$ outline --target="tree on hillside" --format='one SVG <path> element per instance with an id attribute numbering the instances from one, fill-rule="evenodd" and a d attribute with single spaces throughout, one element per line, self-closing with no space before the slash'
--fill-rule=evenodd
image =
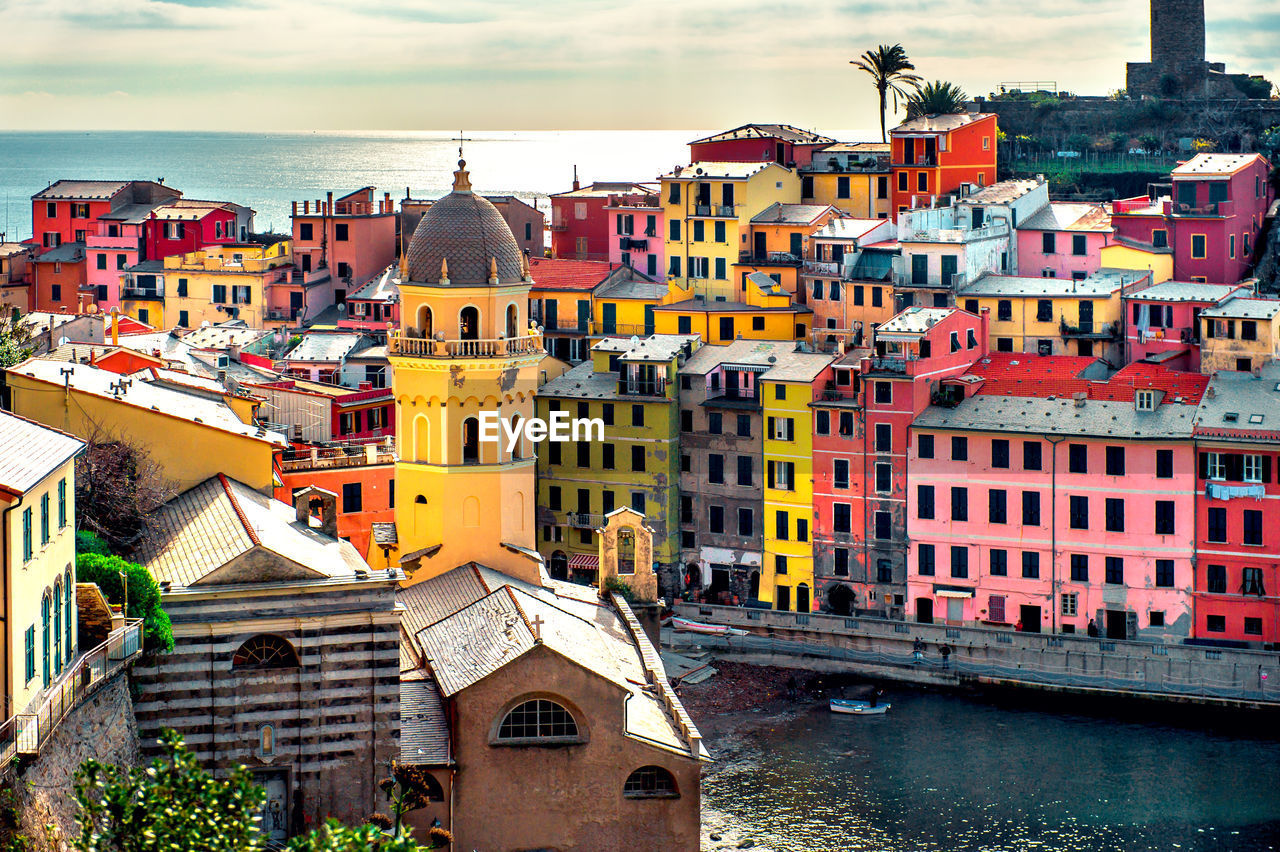
<path id="1" fill-rule="evenodd" d="M 907 98 L 906 110 L 909 119 L 923 116 L 965 113 L 968 96 L 960 87 L 952 83 L 939 80 L 922 84 L 917 83 L 914 91 Z"/>
<path id="2" fill-rule="evenodd" d="M 163 476 L 160 469 L 143 449 L 95 431 L 88 439 L 86 449 L 76 461 L 75 479 L 77 528 L 95 533 L 102 538 L 113 553 L 131 555 L 145 537 L 147 516 L 177 494 L 177 488 Z"/>
<path id="3" fill-rule="evenodd" d="M 31 342 L 31 326 L 21 321 L 16 307 L 7 317 L 0 318 L 0 369 L 7 369 L 29 358 L 35 352 Z"/>
<path id="4" fill-rule="evenodd" d="M 882 142 L 887 141 L 886 116 L 888 94 L 892 93 L 895 111 L 901 99 L 906 100 L 909 96 L 908 87 L 919 83 L 921 77 L 910 72 L 915 70 L 901 44 L 894 45 L 879 45 L 876 49 L 864 52 L 859 59 L 850 61 L 851 64 L 872 76 L 874 85 L 878 93 L 882 136 Z"/>

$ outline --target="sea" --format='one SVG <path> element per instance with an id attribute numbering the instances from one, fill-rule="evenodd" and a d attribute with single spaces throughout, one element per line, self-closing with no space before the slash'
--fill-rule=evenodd
<path id="1" fill-rule="evenodd" d="M 255 229 L 285 234 L 290 228 L 291 202 L 323 198 L 330 190 L 338 196 L 368 185 L 402 199 L 407 191 L 415 198 L 435 198 L 449 192 L 458 158 L 459 135 L 474 187 L 486 194 L 513 194 L 547 211 L 547 195 L 571 189 L 575 171 L 584 185 L 594 181 L 650 181 L 688 161 L 687 143 L 713 131 L 671 130 L 287 132 L 283 133 L 112 131 L 56 132 L 0 132 L 0 228 L 10 240 L 30 237 L 30 196 L 59 179 L 161 179 L 189 198 L 237 202 L 256 210 Z M 823 131 L 841 140 L 878 139 L 878 130 Z"/>

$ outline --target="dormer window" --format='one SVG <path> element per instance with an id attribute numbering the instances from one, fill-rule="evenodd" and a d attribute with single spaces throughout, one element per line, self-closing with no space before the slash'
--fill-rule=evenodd
<path id="1" fill-rule="evenodd" d="M 1155 410 L 1156 406 L 1156 395 L 1154 390 L 1138 390 L 1135 395 L 1136 410 L 1142 412 L 1150 412 Z"/>

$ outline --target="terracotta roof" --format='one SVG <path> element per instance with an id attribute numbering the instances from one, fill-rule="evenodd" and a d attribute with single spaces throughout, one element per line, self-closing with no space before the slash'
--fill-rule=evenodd
<path id="1" fill-rule="evenodd" d="M 750 219 L 753 224 L 769 224 L 812 225 L 825 214 L 835 209 L 831 205 L 801 204 L 776 202 Z"/>
<path id="2" fill-rule="evenodd" d="M 33 199 L 92 199 L 99 200 L 110 199 L 129 185 L 131 181 L 89 180 L 59 180 L 32 196 Z"/>
<path id="3" fill-rule="evenodd" d="M 83 441 L 68 434 L 5 411 L 0 411 L 0 487 L 18 493 L 25 493 L 76 455 L 85 445 Z"/>
<path id="4" fill-rule="evenodd" d="M 1171 174 L 1176 177 L 1230 176 L 1264 159 L 1261 155 L 1256 153 L 1246 154 L 1199 153 L 1189 160 L 1173 169 Z"/>
<path id="5" fill-rule="evenodd" d="M 530 258 L 530 270 L 534 283 L 532 289 L 541 290 L 589 291 L 612 271 L 613 266 L 610 262 L 567 259 L 537 258 Z"/>
<path id="6" fill-rule="evenodd" d="M 890 134 L 900 133 L 950 131 L 987 118 L 993 117 L 994 114 L 980 113 L 959 113 L 955 114 L 941 114 L 918 117 L 907 121 L 891 129 Z"/>
<path id="7" fill-rule="evenodd" d="M 834 139 L 809 131 L 783 124 L 747 124 L 733 129 L 717 133 L 694 141 L 688 144 L 697 144 L 748 139 L 772 139 L 801 144 L 811 144 L 834 143 Z"/>
<path id="8" fill-rule="evenodd" d="M 1076 393 L 1084 392 L 1088 399 L 1133 402 L 1135 390 L 1151 388 L 1164 391 L 1171 401 L 1179 396 L 1191 404 L 1197 403 L 1208 384 L 1208 377 L 1198 374 L 1175 371 L 1157 364 L 1136 361 L 1110 376 L 1102 363 L 1092 358 L 1077 356 L 1042 356 L 1023 353 L 991 353 L 971 368 L 967 374 L 984 378 L 979 395 L 1030 397 L 1069 397 Z"/>

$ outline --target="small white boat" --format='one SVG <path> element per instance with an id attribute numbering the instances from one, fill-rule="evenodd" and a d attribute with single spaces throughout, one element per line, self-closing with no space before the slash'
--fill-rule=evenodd
<path id="1" fill-rule="evenodd" d="M 884 715 L 892 705 L 887 702 L 881 702 L 873 707 L 868 701 L 862 700 L 830 699 L 830 711 L 834 713 L 857 715 Z"/>
<path id="2" fill-rule="evenodd" d="M 748 635 L 748 631 L 723 625 L 709 624 L 685 619 L 673 616 L 669 621 L 675 630 L 710 635 L 743 636 Z"/>

